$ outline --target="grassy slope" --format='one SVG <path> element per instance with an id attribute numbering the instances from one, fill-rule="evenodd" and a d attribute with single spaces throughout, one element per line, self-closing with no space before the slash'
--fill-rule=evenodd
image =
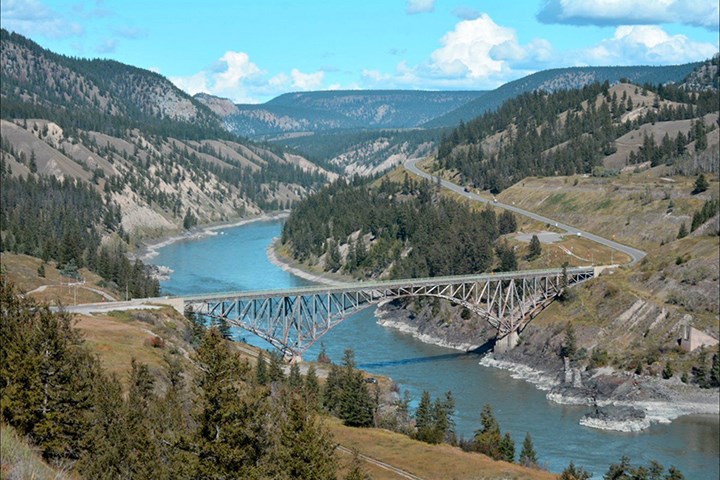
<path id="1" fill-rule="evenodd" d="M 385 430 L 375 429 L 360 429 L 343 426 L 339 420 L 331 419 L 327 423 L 335 438 L 341 445 L 356 449 L 362 454 L 390 464 L 428 480 L 465 479 L 549 479 L 557 477 L 549 472 L 524 468 L 518 465 L 493 460 L 483 455 L 465 452 L 458 448 L 447 445 L 432 445 L 414 440 L 406 436 Z M 397 475 L 379 471 L 373 471 L 373 475 L 376 480 L 385 479 L 398 479 Z M 347 459 L 345 454 L 339 459 Z"/>
<path id="2" fill-rule="evenodd" d="M 525 334 L 526 340 L 537 345 L 562 343 L 564 325 L 569 321 L 575 326 L 579 347 L 590 349 L 598 347 L 607 350 L 617 366 L 632 368 L 639 361 L 648 364 L 651 372 L 658 374 L 667 360 L 679 371 L 688 371 L 696 354 L 686 355 L 675 348 L 680 326 L 686 322 L 716 337 L 720 331 L 717 299 L 720 243 L 717 235 L 696 234 L 681 240 L 676 239 L 681 223 L 690 226 L 693 214 L 708 198 L 717 198 L 720 190 L 716 176 L 711 176 L 710 188 L 701 195 L 691 195 L 695 178 L 677 176 L 665 177 L 663 166 L 640 173 L 624 174 L 614 178 L 574 177 L 528 178 L 501 193 L 497 198 L 507 203 L 515 202 L 521 207 L 645 250 L 649 254 L 640 264 L 630 269 L 624 268 L 577 288 L 574 299 L 565 303 L 556 302 L 533 321 Z"/>
<path id="3" fill-rule="evenodd" d="M 32 298 L 52 304 L 58 304 L 71 305 L 75 303 L 89 303 L 102 302 L 104 297 L 88 288 L 101 290 L 116 298 L 120 296 L 118 292 L 114 292 L 100 286 L 102 281 L 101 277 L 84 268 L 79 270 L 80 275 L 85 279 L 85 284 L 76 288 L 66 285 L 76 280 L 61 276 L 55 262 L 45 263 L 45 277 L 40 277 L 37 270 L 43 262 L 40 258 L 3 252 L 0 256 L 3 274 L 7 276 L 8 280 L 15 285 L 20 292 L 25 293 L 43 286 L 48 286 L 44 290 L 29 294 Z"/>
<path id="4" fill-rule="evenodd" d="M 695 178 L 677 176 L 670 178 L 664 177 L 662 168 L 636 174 L 624 174 L 614 178 L 602 178 L 578 176 L 566 177 L 527 178 L 499 194 L 498 199 L 505 203 L 514 203 L 520 207 L 598 234 L 613 237 L 616 241 L 644 249 L 652 249 L 661 243 L 674 240 L 682 223 L 689 227 L 692 219 L 692 214 L 701 207 L 705 200 L 713 197 L 717 198 L 720 189 L 716 176 L 711 182 L 709 191 L 699 195 L 691 195 Z"/>
<path id="5" fill-rule="evenodd" d="M 47 465 L 28 443 L 21 438 L 13 428 L 3 423 L 0 427 L 0 478 L 5 479 L 61 480 L 78 478 L 75 476 L 67 473 L 60 469 L 54 468 Z"/>

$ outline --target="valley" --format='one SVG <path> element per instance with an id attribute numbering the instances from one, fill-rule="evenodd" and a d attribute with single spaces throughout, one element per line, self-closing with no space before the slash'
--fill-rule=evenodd
<path id="1" fill-rule="evenodd" d="M 0 381 L 2 388 L 2 478 L 308 478 L 583 478 L 622 468 L 629 473 L 668 467 L 668 479 L 678 466 L 690 478 L 717 474 L 720 311 L 720 55 L 689 63 L 548 68 L 488 88 L 459 82 L 445 89 L 357 88 L 314 89 L 322 75 L 293 71 L 272 76 L 271 85 L 303 85 L 259 103 L 245 103 L 266 73 L 237 52 L 226 52 L 228 72 L 204 71 L 199 94 L 184 81 L 117 61 L 59 54 L 3 25 L 0 100 L 0 267 L 2 306 Z M 230 294 L 213 307 L 172 298 L 259 290 L 252 326 L 241 317 L 251 310 Z M 248 91 L 230 100 L 221 94 L 234 75 Z M 336 286 L 337 292 L 292 297 L 294 287 L 324 292 L 323 283 Z M 422 290 L 421 286 L 441 276 L 451 283 Z M 486 294 L 456 293 L 485 285 Z"/>

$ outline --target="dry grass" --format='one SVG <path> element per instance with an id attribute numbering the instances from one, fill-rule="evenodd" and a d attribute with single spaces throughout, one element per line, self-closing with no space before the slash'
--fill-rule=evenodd
<path id="1" fill-rule="evenodd" d="M 53 468 L 46 464 L 27 442 L 20 438 L 13 428 L 4 424 L 0 424 L 0 478 L 10 480 L 24 480 L 28 479 L 39 480 L 54 480 L 71 479 L 77 478 L 61 469 Z"/>
<path id="2" fill-rule="evenodd" d="M 72 305 L 76 303 L 90 303 L 101 302 L 105 299 L 99 294 L 89 290 L 85 287 L 101 290 L 112 296 L 117 297 L 117 293 L 112 292 L 105 288 L 99 286 L 102 281 L 101 277 L 84 268 L 79 270 L 80 275 L 85 279 L 86 284 L 76 287 L 66 285 L 76 280 L 61 276 L 55 262 L 45 263 L 45 277 L 39 277 L 38 270 L 43 263 L 41 259 L 32 256 L 3 252 L 0 256 L 2 271 L 9 281 L 14 284 L 19 292 L 24 293 L 46 286 L 44 290 L 31 293 L 29 296 L 37 300 L 53 304 Z"/>
<path id="3" fill-rule="evenodd" d="M 338 419 L 330 419 L 326 422 L 337 442 L 350 449 L 355 448 L 362 454 L 384 462 L 428 480 L 456 480 L 503 479 L 553 479 L 557 476 L 545 471 L 528 469 L 521 466 L 493 460 L 483 455 L 465 452 L 458 448 L 447 445 L 432 445 L 416 441 L 406 436 L 385 430 L 375 429 L 360 429 L 343 426 Z M 382 473 L 373 478 L 382 479 L 398 479 L 398 475 Z M 348 454 L 341 454 L 339 458 L 347 460 Z"/>
<path id="4" fill-rule="evenodd" d="M 644 249 L 656 248 L 660 243 L 674 240 L 682 223 L 690 224 L 693 213 L 700 208 L 706 199 L 718 196 L 720 189 L 716 178 L 711 178 L 710 189 L 701 195 L 691 195 L 695 178 L 675 177 L 669 180 L 655 177 L 653 170 L 639 174 L 622 175 L 613 179 L 577 176 L 573 177 L 527 178 L 499 194 L 497 198 L 506 203 L 515 202 L 519 207 L 529 210 L 629 245 Z"/>

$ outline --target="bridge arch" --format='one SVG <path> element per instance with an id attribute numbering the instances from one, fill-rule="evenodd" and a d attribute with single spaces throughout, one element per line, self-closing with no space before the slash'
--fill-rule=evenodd
<path id="1" fill-rule="evenodd" d="M 196 312 L 209 318 L 225 320 L 232 325 L 248 331 L 264 339 L 290 357 L 298 357 L 325 334 L 354 313 L 384 301 L 410 297 L 435 297 L 463 306 L 481 317 L 497 330 L 497 338 L 503 338 L 520 330 L 541 310 L 551 303 L 564 288 L 592 278 L 596 273 L 592 267 L 528 271 L 496 274 L 373 282 L 363 282 L 334 287 L 321 286 L 279 291 L 247 292 L 190 297 L 184 299 L 186 305 L 192 306 Z"/>

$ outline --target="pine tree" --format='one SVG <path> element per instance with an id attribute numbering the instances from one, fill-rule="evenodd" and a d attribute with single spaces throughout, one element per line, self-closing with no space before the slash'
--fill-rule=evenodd
<path id="1" fill-rule="evenodd" d="M 680 227 L 677 237 L 677 239 L 681 239 L 686 237 L 688 233 L 687 227 L 685 223 L 686 222 L 683 222 Z"/>
<path id="2" fill-rule="evenodd" d="M 222 317 L 217 320 L 217 327 L 219 332 L 224 339 L 228 340 L 232 340 L 232 333 L 231 328 L 229 323 L 225 317 Z"/>
<path id="3" fill-rule="evenodd" d="M 305 377 L 304 388 L 304 393 L 309 407 L 316 411 L 319 411 L 321 404 L 321 390 L 315 367 L 314 365 L 310 365 Z"/>
<path id="4" fill-rule="evenodd" d="M 282 426 L 280 437 L 280 446 L 277 460 L 273 466 L 282 477 L 303 480 L 335 480 L 337 467 L 335 456 L 335 444 L 330 434 L 320 423 L 318 418 L 302 399 L 293 395 L 286 413 L 287 417 Z"/>
<path id="5" fill-rule="evenodd" d="M 270 354 L 270 361 L 268 369 L 268 378 L 269 382 L 283 382 L 285 379 L 285 377 L 282 365 L 282 354 L 276 351 L 272 351 Z"/>
<path id="6" fill-rule="evenodd" d="M 519 459 L 519 463 L 524 466 L 532 468 L 538 468 L 538 460 L 536 451 L 535 451 L 531 436 L 528 431 L 525 437 Z"/>
<path id="7" fill-rule="evenodd" d="M 708 189 L 709 185 L 709 184 L 704 175 L 705 174 L 700 174 L 696 180 L 694 187 L 693 194 L 696 194 L 704 192 Z"/>
<path id="8" fill-rule="evenodd" d="M 261 400 L 256 391 L 240 388 L 245 385 L 250 369 L 247 362 L 241 362 L 237 354 L 231 351 L 216 328 L 207 331 L 196 352 L 195 358 L 198 368 L 199 374 L 196 378 L 197 395 L 195 401 L 196 408 L 195 419 L 197 430 L 193 441 L 199 460 L 195 477 L 200 478 L 252 478 L 255 474 L 257 466 L 264 453 L 257 441 L 258 431 L 254 430 L 254 426 L 260 425 L 264 412 Z"/>
<path id="9" fill-rule="evenodd" d="M 589 480 L 593 475 L 584 469 L 585 468 L 575 466 L 572 460 L 569 465 L 561 473 L 559 480 Z"/>
<path id="10" fill-rule="evenodd" d="M 428 442 L 432 435 L 433 419 L 432 404 L 430 394 L 428 391 L 423 391 L 421 397 L 421 398 L 415 413 L 415 420 L 417 432 L 416 437 L 419 440 Z"/>
<path id="11" fill-rule="evenodd" d="M 355 369 L 354 353 L 351 349 L 347 349 L 344 355 L 340 386 L 338 410 L 338 415 L 348 426 L 365 427 L 372 425 L 373 419 L 373 403 L 361 372 Z"/>
<path id="12" fill-rule="evenodd" d="M 297 363 L 292 363 L 288 377 L 287 383 L 290 388 L 295 391 L 299 392 L 302 388 L 304 383 L 299 367 Z"/>
<path id="13" fill-rule="evenodd" d="M 474 437 L 473 446 L 474 450 L 489 456 L 495 459 L 501 459 L 502 457 L 499 447 L 501 442 L 501 435 L 499 425 L 493 414 L 491 404 L 485 404 L 481 414 L 481 429 L 477 430 Z"/>
<path id="14" fill-rule="evenodd" d="M 260 385 L 266 385 L 269 381 L 267 369 L 267 364 L 263 350 L 260 350 L 257 359 L 255 377 L 256 382 Z"/>
<path id="15" fill-rule="evenodd" d="M 533 235 L 529 244 L 529 248 L 528 252 L 527 259 L 531 261 L 537 258 L 541 255 L 542 251 L 542 247 L 537 235 Z"/>
<path id="16" fill-rule="evenodd" d="M 712 356 L 712 361 L 710 375 L 710 387 L 720 387 L 720 360 L 717 352 Z"/>
<path id="17" fill-rule="evenodd" d="M 499 446 L 500 454 L 500 459 L 501 459 L 507 462 L 513 463 L 515 458 L 515 444 L 509 433 L 506 432 L 501 441 Z"/>
<path id="18" fill-rule="evenodd" d="M 577 352 L 577 347 L 575 333 L 572 324 L 568 322 L 565 331 L 565 335 L 562 347 L 561 348 L 561 356 L 569 358 L 571 360 L 573 360 Z"/>

